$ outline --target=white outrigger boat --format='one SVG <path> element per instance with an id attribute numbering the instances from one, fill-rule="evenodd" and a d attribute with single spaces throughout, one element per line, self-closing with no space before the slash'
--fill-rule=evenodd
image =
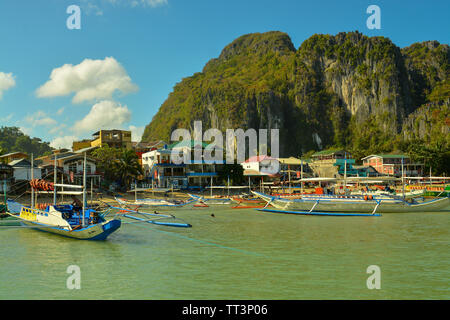
<path id="1" fill-rule="evenodd" d="M 55 182 L 50 186 L 53 188 L 54 198 L 53 205 L 49 205 L 44 209 L 39 209 L 35 207 L 34 200 L 34 195 L 35 189 L 32 185 L 31 200 L 31 206 L 25 206 L 13 200 L 7 200 L 7 214 L 17 219 L 23 226 L 60 235 L 71 238 L 85 240 L 104 240 L 113 232 L 120 228 L 121 224 L 121 220 L 117 218 L 106 220 L 103 214 L 87 207 L 86 202 L 86 156 L 85 154 L 83 186 L 60 184 L 56 184 L 56 158 L 55 161 Z M 56 205 L 56 187 L 75 188 L 80 188 L 84 191 L 73 192 L 70 194 L 83 193 L 83 202 L 82 206 L 74 205 Z M 33 168 L 33 157 L 31 167 Z M 33 169 L 32 172 L 32 182 L 33 180 Z"/>
<path id="2" fill-rule="evenodd" d="M 43 210 L 33 208 L 22 205 L 12 200 L 8 200 L 8 212 L 11 216 L 16 218 L 25 226 L 31 227 L 35 229 L 61 235 L 72 238 L 84 240 L 104 240 L 112 233 L 121 227 L 121 220 L 116 218 L 110 220 L 106 220 L 101 213 L 99 213 L 92 209 L 85 209 L 70 205 L 52 205 Z"/>
<path id="3" fill-rule="evenodd" d="M 183 207 L 194 202 L 198 199 L 183 200 L 179 200 L 171 199 L 173 200 L 159 199 L 142 199 L 128 200 L 122 197 L 115 196 L 114 199 L 121 205 L 126 207 L 145 208 L 157 208 L 159 209 L 170 208 L 170 209 Z"/>
<path id="4" fill-rule="evenodd" d="M 288 199 L 277 196 L 272 196 L 258 192 L 252 191 L 253 194 L 263 199 L 269 204 L 276 208 L 275 210 L 263 208 L 259 210 L 266 211 L 288 213 L 318 215 L 379 215 L 379 213 L 394 213 L 417 212 L 436 212 L 438 211 L 449 212 L 450 198 L 439 198 L 428 201 L 418 202 L 413 199 L 409 202 L 400 199 L 389 197 L 380 197 L 349 196 L 311 195 L 298 199 Z"/>
<path id="5" fill-rule="evenodd" d="M 229 205 L 233 203 L 232 199 L 227 197 L 207 197 L 190 194 L 189 195 L 190 197 L 194 199 L 194 200 L 207 205 Z"/>

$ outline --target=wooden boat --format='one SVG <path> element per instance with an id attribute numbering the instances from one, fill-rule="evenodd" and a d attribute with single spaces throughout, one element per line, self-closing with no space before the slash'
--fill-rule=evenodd
<path id="1" fill-rule="evenodd" d="M 13 217 L 17 218 L 23 225 L 39 230 L 56 234 L 71 238 L 83 240 L 104 240 L 112 233 L 121 227 L 121 220 L 116 218 L 107 221 L 101 214 L 92 209 L 85 209 L 83 218 L 83 208 L 78 207 L 71 205 L 63 205 L 49 206 L 44 210 L 36 209 L 22 205 L 12 200 L 8 200 L 8 214 Z"/>
<path id="2" fill-rule="evenodd" d="M 319 212 L 359 213 L 369 213 L 373 214 L 377 212 L 384 213 L 419 212 L 433 212 L 440 211 L 449 212 L 450 198 L 442 198 L 434 199 L 429 201 L 419 202 L 412 200 L 408 202 L 401 199 L 371 197 L 373 198 L 358 196 L 341 196 L 313 195 L 299 199 L 287 199 L 279 197 L 275 197 L 254 191 L 251 191 L 257 196 L 263 199 L 277 209 L 287 211 L 294 211 L 310 213 Z"/>
<path id="3" fill-rule="evenodd" d="M 121 220 L 117 218 L 106 220 L 102 214 L 86 206 L 86 155 L 85 153 L 84 165 L 83 186 L 56 184 L 56 160 L 55 158 L 54 179 L 54 183 L 47 183 L 43 181 L 37 185 L 33 177 L 33 170 L 30 184 L 32 192 L 31 195 L 31 206 L 25 206 L 13 200 L 7 200 L 7 213 L 11 216 L 16 218 L 22 225 L 39 230 L 56 234 L 71 238 L 83 240 L 104 240 L 121 226 Z M 56 187 L 79 188 L 83 190 L 76 192 L 83 194 L 83 203 L 80 205 L 56 205 Z M 50 184 L 54 194 L 54 204 L 48 206 L 44 209 L 36 208 L 34 201 L 34 192 L 40 188 L 47 190 Z M 33 158 L 31 167 L 33 167 Z"/>
<path id="4" fill-rule="evenodd" d="M 128 207 L 145 208 L 176 208 L 183 207 L 196 201 L 198 199 L 184 200 L 177 200 L 155 199 L 144 199 L 128 200 L 122 197 L 114 197 L 116 201 L 121 205 Z"/>
<path id="5" fill-rule="evenodd" d="M 198 201 L 205 204 L 209 206 L 212 205 L 227 205 L 232 204 L 232 200 L 230 198 L 226 197 L 209 197 L 199 196 L 191 194 L 188 195 L 196 201 Z"/>

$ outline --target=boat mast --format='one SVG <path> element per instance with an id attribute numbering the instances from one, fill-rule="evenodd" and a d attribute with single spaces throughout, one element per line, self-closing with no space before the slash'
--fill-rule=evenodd
<path id="1" fill-rule="evenodd" d="M 347 163 L 346 154 L 345 152 L 344 168 L 344 189 L 345 191 L 347 184 L 346 186 L 347 170 Z"/>
<path id="2" fill-rule="evenodd" d="M 86 196 L 86 153 L 84 153 L 84 157 L 83 172 L 83 199 L 82 218 L 82 225 L 84 228 L 85 222 Z"/>
<path id="3" fill-rule="evenodd" d="M 54 156 L 54 186 L 53 203 L 54 207 L 56 204 L 56 198 L 57 196 L 56 191 L 56 186 L 55 186 L 57 183 L 57 172 L 56 157 L 56 153 Z"/>
<path id="4" fill-rule="evenodd" d="M 405 196 L 404 183 L 404 159 L 402 156 L 402 164 L 401 162 L 402 166 L 401 168 L 402 172 L 402 187 L 403 201 L 405 200 Z"/>
<path id="5" fill-rule="evenodd" d="M 34 156 L 35 155 L 31 154 L 31 181 L 34 180 Z M 32 185 L 31 188 L 31 208 L 34 209 L 34 189 Z"/>
<path id="6" fill-rule="evenodd" d="M 301 194 L 303 194 L 304 183 L 303 180 L 303 161 L 301 158 Z"/>

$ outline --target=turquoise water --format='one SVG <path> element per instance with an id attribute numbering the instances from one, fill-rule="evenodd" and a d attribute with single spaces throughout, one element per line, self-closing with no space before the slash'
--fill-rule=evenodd
<path id="1" fill-rule="evenodd" d="M 104 242 L 93 242 L 74 240 L 29 229 L 0 229 L 0 299 L 450 299 L 450 260 L 449 243 L 450 215 L 446 213 L 385 214 L 381 217 L 326 217 L 289 215 L 261 212 L 251 209 L 242 210 L 201 208 L 192 210 L 178 210 L 174 213 L 194 226 L 189 229 L 183 229 L 141 224 L 125 225 Z M 69 290 L 66 285 L 69 265 L 79 265 L 81 273 L 81 289 Z M 369 276 L 366 271 L 371 264 L 381 268 L 381 289 L 368 290 L 366 281 Z"/>

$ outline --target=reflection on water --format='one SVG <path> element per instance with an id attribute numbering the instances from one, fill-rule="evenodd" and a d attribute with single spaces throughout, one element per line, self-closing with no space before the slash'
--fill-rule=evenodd
<path id="1" fill-rule="evenodd" d="M 0 267 L 0 299 L 406 299 L 449 298 L 449 216 L 444 213 L 385 214 L 381 217 L 332 217 L 300 216 L 264 213 L 253 210 L 237 210 L 214 208 L 206 210 L 177 210 L 177 215 L 193 225 L 190 229 L 165 227 L 150 225 L 125 225 L 103 242 L 79 241 L 28 229 L 10 229 L 0 232 L 2 263 Z M 81 267 L 81 290 L 66 289 L 67 267 L 74 264 Z M 369 290 L 366 286 L 367 275 L 366 270 L 369 265 L 378 265 L 381 269 L 381 290 Z"/>

